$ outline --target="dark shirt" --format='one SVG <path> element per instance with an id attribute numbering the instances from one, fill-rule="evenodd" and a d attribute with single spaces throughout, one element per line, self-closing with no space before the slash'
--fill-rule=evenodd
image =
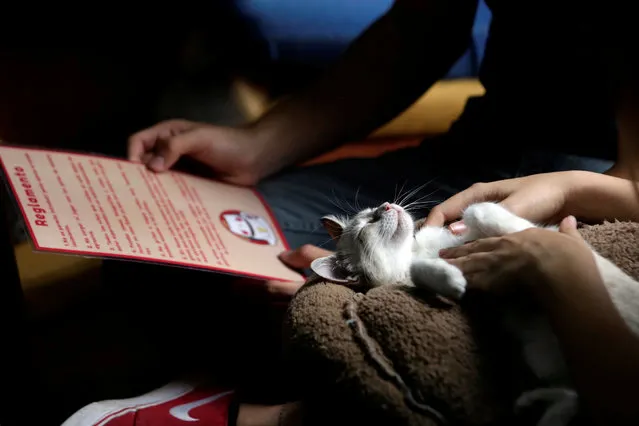
<path id="1" fill-rule="evenodd" d="M 451 131 L 466 134 L 463 139 L 477 147 L 506 149 L 535 148 L 610 159 L 616 159 L 616 128 L 608 90 L 606 66 L 600 51 L 601 44 L 597 33 L 601 30 L 589 10 L 580 10 L 564 1 L 546 3 L 505 0 L 485 0 L 493 15 L 486 50 L 479 77 L 486 90 L 485 96 L 470 99 L 462 115 Z"/>

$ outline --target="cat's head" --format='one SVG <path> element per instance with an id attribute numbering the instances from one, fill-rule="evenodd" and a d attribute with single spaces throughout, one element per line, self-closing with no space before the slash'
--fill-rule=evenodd
<path id="1" fill-rule="evenodd" d="M 322 223 L 332 238 L 337 241 L 337 250 L 335 254 L 312 261 L 311 268 L 315 273 L 326 280 L 341 283 L 357 283 L 375 286 L 403 282 L 409 269 L 413 241 L 414 225 L 412 217 L 398 204 L 384 203 L 376 208 L 367 208 L 350 217 L 340 218 L 332 215 L 322 218 Z"/>

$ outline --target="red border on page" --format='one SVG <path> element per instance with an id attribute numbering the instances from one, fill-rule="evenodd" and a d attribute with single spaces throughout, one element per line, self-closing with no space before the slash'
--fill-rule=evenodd
<path id="1" fill-rule="evenodd" d="M 156 259 L 143 256 L 133 256 L 120 254 L 100 253 L 86 251 L 82 250 L 49 248 L 40 246 L 38 242 L 22 203 L 1 155 L 0 156 L 0 163 L 13 193 L 13 198 L 16 199 L 25 223 L 36 250 L 43 252 L 49 252 L 63 254 L 70 254 L 79 255 L 96 258 L 113 258 L 145 262 L 162 265 L 163 264 L 172 265 L 202 270 L 216 271 L 220 272 L 265 280 L 274 280 L 288 282 L 293 282 L 293 280 L 251 273 L 237 271 L 235 269 L 203 265 L 177 261 Z M 131 164 L 129 160 L 120 159 L 101 154 L 91 154 L 62 150 L 33 147 L 23 147 L 12 145 L 6 145 L 2 144 L 0 147 L 9 149 L 30 150 L 53 153 L 61 153 L 86 157 L 99 158 L 110 161 L 127 163 Z M 263 197 L 255 188 L 250 188 L 264 207 L 285 249 L 290 251 L 290 246 L 286 240 L 280 225 L 275 218 L 272 210 Z M 171 171 L 174 173 L 201 178 L 198 176 L 183 172 Z M 299 278 L 304 279 L 301 273 Z"/>

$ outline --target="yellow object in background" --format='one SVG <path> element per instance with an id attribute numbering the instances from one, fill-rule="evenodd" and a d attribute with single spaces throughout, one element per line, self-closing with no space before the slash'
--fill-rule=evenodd
<path id="1" fill-rule="evenodd" d="M 454 80 L 443 80 L 438 82 L 410 107 L 392 121 L 383 126 L 372 134 L 371 138 L 389 138 L 438 134 L 446 132 L 454 121 L 459 117 L 469 97 L 482 95 L 485 91 L 478 79 L 456 79 Z M 247 120 L 252 121 L 257 119 L 269 109 L 276 101 L 269 98 L 266 91 L 245 80 L 237 79 L 233 85 L 233 94 L 235 101 Z"/>

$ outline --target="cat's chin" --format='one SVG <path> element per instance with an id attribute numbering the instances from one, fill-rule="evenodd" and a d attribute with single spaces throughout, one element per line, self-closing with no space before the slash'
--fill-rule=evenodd
<path id="1" fill-rule="evenodd" d="M 391 236 L 391 240 L 395 242 L 400 244 L 411 238 L 414 232 L 414 224 L 412 218 L 404 211 L 399 211 L 397 215 L 396 228 Z"/>

